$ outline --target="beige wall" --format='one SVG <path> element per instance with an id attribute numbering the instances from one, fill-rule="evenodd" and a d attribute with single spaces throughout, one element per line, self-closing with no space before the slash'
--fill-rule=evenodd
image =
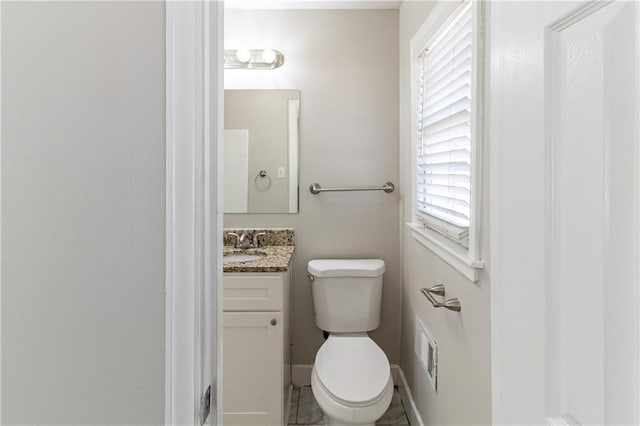
<path id="1" fill-rule="evenodd" d="M 482 270 L 478 284 L 472 283 L 438 257 L 415 240 L 403 224 L 411 220 L 411 137 L 412 125 L 410 111 L 410 67 L 409 42 L 434 6 L 436 2 L 416 1 L 404 1 L 400 11 L 400 164 L 403 201 L 402 227 L 403 234 L 402 351 L 401 366 L 406 376 L 425 424 L 451 425 L 474 424 L 489 424 L 491 419 L 490 344 L 490 307 L 488 270 Z M 428 384 L 422 367 L 414 353 L 414 333 L 416 315 L 424 322 L 437 342 L 439 351 L 438 374 L 438 393 L 434 392 Z M 446 287 L 447 297 L 457 297 L 461 300 L 462 310 L 460 314 L 440 309 L 434 309 L 418 290 L 442 282 Z M 489 254 L 488 173 L 484 174 L 481 240 L 481 256 L 488 263 Z M 484 166 L 488 171 L 488 160 Z"/>
<path id="2" fill-rule="evenodd" d="M 249 130 L 248 187 L 248 211 L 254 213 L 289 212 L 289 100 L 299 100 L 299 92 L 294 90 L 225 90 L 224 113 L 225 129 L 240 129 Z M 256 186 L 255 179 L 260 170 L 265 170 L 271 180 L 271 186 L 268 191 L 260 191 Z M 285 178 L 277 178 L 277 167 L 285 167 Z M 268 183 L 268 178 L 259 178 L 257 184 L 263 189 Z"/>
<path id="3" fill-rule="evenodd" d="M 312 258 L 382 258 L 386 263 L 381 327 L 371 334 L 386 352 L 391 362 L 396 363 L 400 360 L 400 325 L 399 200 L 398 193 L 371 192 L 310 194 L 307 187 L 316 181 L 324 186 L 379 185 L 388 180 L 398 182 L 398 10 L 352 11 L 226 10 L 225 47 L 272 47 L 285 53 L 285 66 L 276 70 L 225 71 L 226 89 L 297 89 L 301 90 L 300 149 L 300 214 L 225 215 L 225 227 L 293 227 L 296 231 L 296 251 L 293 266 L 293 325 L 294 363 L 312 363 L 317 350 L 323 341 L 321 332 L 315 325 L 310 287 L 306 275 L 306 263 Z"/>
<path id="4" fill-rule="evenodd" d="M 164 5 L 160 2 L 3 2 L 2 7 L 2 342 L 2 424 L 160 424 L 164 422 L 164 366 L 165 322 L 164 310 L 165 110 Z"/>

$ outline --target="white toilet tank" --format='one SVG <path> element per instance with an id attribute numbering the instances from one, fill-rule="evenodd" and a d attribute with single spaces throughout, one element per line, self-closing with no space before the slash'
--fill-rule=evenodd
<path id="1" fill-rule="evenodd" d="M 308 272 L 312 280 L 312 290 L 316 322 L 317 326 L 323 330 L 336 333 L 355 333 L 368 332 L 379 327 L 383 278 L 385 264 L 383 260 L 375 259 L 316 259 L 308 262 Z"/>

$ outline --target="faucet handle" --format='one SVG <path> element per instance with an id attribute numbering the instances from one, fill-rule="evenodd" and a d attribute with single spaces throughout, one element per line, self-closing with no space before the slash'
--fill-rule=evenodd
<path id="1" fill-rule="evenodd" d="M 259 232 L 253 235 L 253 247 L 257 247 L 256 248 L 260 246 L 260 241 L 259 243 L 258 237 L 267 235 L 266 232 Z"/>
<path id="2" fill-rule="evenodd" d="M 234 237 L 235 237 L 234 247 L 237 248 L 238 248 L 238 243 L 240 239 L 240 237 L 237 233 L 231 232 L 227 232 L 227 236 Z"/>

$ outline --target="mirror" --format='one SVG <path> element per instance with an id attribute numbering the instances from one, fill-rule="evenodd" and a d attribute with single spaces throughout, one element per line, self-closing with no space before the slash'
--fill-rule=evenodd
<path id="1" fill-rule="evenodd" d="M 224 213 L 298 213 L 298 129 L 300 102 L 300 90 L 225 90 L 224 95 Z"/>

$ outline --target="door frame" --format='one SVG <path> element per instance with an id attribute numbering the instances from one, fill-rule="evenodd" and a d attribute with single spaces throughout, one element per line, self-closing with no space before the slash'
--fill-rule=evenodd
<path id="1" fill-rule="evenodd" d="M 221 253 L 222 229 L 222 182 L 221 151 L 223 86 L 223 1 L 198 0 L 191 2 L 166 1 L 166 310 L 165 383 L 165 425 L 200 424 L 200 398 L 207 386 L 212 385 L 211 413 L 206 424 L 222 424 L 221 396 L 222 350 L 218 337 L 222 335 L 221 299 L 222 269 Z"/>
<path id="2" fill-rule="evenodd" d="M 2 147 L 2 101 L 1 103 L 2 95 L 2 56 L 0 53 L 0 201 L 2 198 L 1 190 L 2 186 L 2 163 L 1 159 Z M 2 231 L 2 210 L 0 207 L 0 320 L 2 317 L 2 272 L 1 273 L 2 265 L 2 255 L 1 251 Z M 2 339 L 1 326 L 0 329 L 0 383 L 2 383 Z M 0 47 L 2 43 L 2 10 L 3 2 L 0 0 Z M 2 386 L 0 385 L 0 424 L 2 423 Z"/>

